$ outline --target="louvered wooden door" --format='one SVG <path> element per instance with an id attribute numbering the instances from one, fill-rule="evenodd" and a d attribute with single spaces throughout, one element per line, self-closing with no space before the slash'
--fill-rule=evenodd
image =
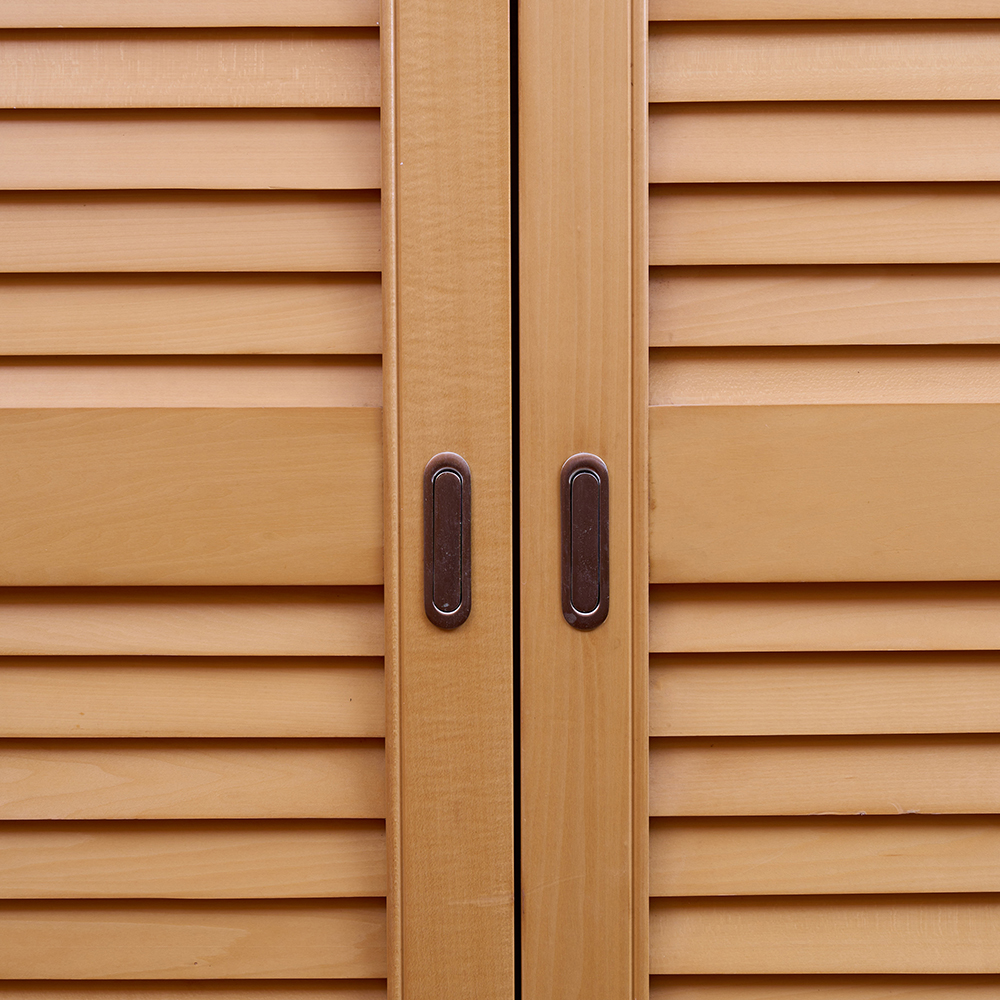
<path id="1" fill-rule="evenodd" d="M 573 395 L 522 369 L 533 408 L 557 422 L 548 466 L 576 450 L 609 452 L 612 481 L 612 637 L 571 635 L 556 605 L 526 613 L 549 622 L 544 640 L 524 634 L 525 994 L 533 998 L 643 995 L 669 1000 L 992 996 L 998 990 L 996 820 L 1000 552 L 997 548 L 998 257 L 996 108 L 1000 38 L 995 4 L 650 0 L 647 40 L 642 5 L 594 4 L 574 20 L 573 4 L 522 7 L 522 357 L 546 358 L 530 339 L 553 337 Z M 649 702 L 641 678 L 642 573 L 649 555 Z M 557 520 L 540 523 L 530 539 L 558 575 Z M 523 474 L 540 494 L 558 489 L 552 468 Z M 648 291 L 648 447 L 643 416 L 646 295 Z M 563 239 L 546 242 L 540 218 L 554 219 Z M 648 536 L 640 502 L 648 481 Z"/>
<path id="2" fill-rule="evenodd" d="M 500 3 L 379 5 L 377 0 L 293 0 L 289 2 L 27 1 L 0 4 L 0 806 L 0 991 L 16 1000 L 216 996 L 354 1000 L 393 996 L 510 996 L 513 954 L 510 611 L 509 190 L 506 9 Z M 476 617 L 454 638 L 422 619 L 422 465 L 442 450 L 463 451 L 475 470 Z M 466 315 L 487 305 L 491 315 L 470 332 Z"/>

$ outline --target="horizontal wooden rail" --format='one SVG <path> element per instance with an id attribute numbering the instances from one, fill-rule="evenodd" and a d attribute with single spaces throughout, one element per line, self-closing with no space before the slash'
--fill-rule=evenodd
<path id="1" fill-rule="evenodd" d="M 1000 185 L 944 183 L 940 184 L 881 184 L 653 185 L 650 196 L 650 263 L 655 265 L 912 263 L 923 264 L 994 262 L 1000 259 Z"/>
<path id="2" fill-rule="evenodd" d="M 323 193 L 317 192 L 159 192 L 119 192 L 57 193 L 0 194 L 0 269 L 13 272 L 216 271 L 368 271 L 380 269 L 380 208 L 378 192 Z"/>
<path id="3" fill-rule="evenodd" d="M 992 102 L 939 102 L 767 103 L 652 105 L 649 122 L 649 176 L 651 182 L 689 183 L 728 182 L 984 181 L 1000 180 L 1000 113 Z"/>
<path id="4" fill-rule="evenodd" d="M 327 657 L 35 657 L 0 657 L 0 737 L 138 737 L 382 737 L 385 731 L 384 676 L 382 658 Z"/>
<path id="5" fill-rule="evenodd" d="M 847 344 L 986 344 L 1000 342 L 1000 267 L 993 264 L 949 265 L 875 265 L 654 267 L 650 272 L 650 342 L 652 346 L 744 346 Z M 960 309 L 962 322 L 954 322 Z"/>
<path id="6" fill-rule="evenodd" d="M 292 901 L 241 900 L 225 902 L 160 900 L 135 902 L 48 901 L 0 903 L 0 978 L 109 979 L 166 979 L 368 977 L 385 976 L 386 966 L 385 906 L 382 900 Z"/>
<path id="7" fill-rule="evenodd" d="M 803 996 L 815 1000 L 899 1000 L 903 997 L 914 1000 L 992 1000 L 997 978 L 993 976 L 960 975 L 956 976 L 931 975 L 925 976 L 888 975 L 866 976 L 837 975 L 833 976 L 778 976 L 652 976 L 650 982 L 650 1000 L 802 1000 Z M 41 1000 L 63 1000 L 63 997 L 46 997 Z M 19 996 L 16 1000 L 30 1000 Z M 138 996 L 136 1000 L 150 1000 Z"/>
<path id="8" fill-rule="evenodd" d="M 82 819 L 385 818 L 384 750 L 382 740 L 76 740 L 0 740 L 0 768 L 18 778 L 0 788 L 0 820 Z"/>
<path id="9" fill-rule="evenodd" d="M 1000 21 L 826 21 L 719 23 L 652 23 L 649 35 L 649 99 L 654 102 L 682 102 L 820 100 L 994 100 L 1000 97 L 1000 79 L 994 70 L 1000 49 Z"/>
<path id="10" fill-rule="evenodd" d="M 945 6 L 938 0 L 648 0 L 650 20 L 730 20 L 815 19 L 893 19 L 920 18 L 969 18 L 996 19 L 998 12 L 994 0 L 948 0 Z"/>
<path id="11" fill-rule="evenodd" d="M 833 973 L 1000 973 L 1000 944 L 994 931 L 1000 910 L 995 894 L 980 895 L 847 896 L 737 898 L 723 902 L 718 899 L 654 900 L 650 912 L 650 968 L 652 973 L 704 974 Z"/>
<path id="12" fill-rule="evenodd" d="M 52 587 L 0 588 L 0 655 L 366 656 L 382 656 L 384 649 L 384 613 L 381 587 L 171 587 Z"/>
<path id="13" fill-rule="evenodd" d="M 650 590 L 650 648 L 652 652 L 719 652 L 869 650 L 994 650 L 1000 648 L 1000 585 L 993 583 L 895 584 L 854 584 L 655 586 Z"/>
<path id="14" fill-rule="evenodd" d="M 0 898 L 244 898 L 371 897 L 386 894 L 386 863 L 384 823 L 377 821 L 240 820 L 236 821 L 48 822 L 6 821 L 0 825 Z"/>
<path id="15" fill-rule="evenodd" d="M 0 31 L 0 62 L 6 69 L 0 81 L 0 108 L 50 108 L 349 107 L 377 107 L 380 101 L 379 34 L 367 28 L 321 29 L 204 28 L 199 30 L 142 30 Z"/>
<path id="16" fill-rule="evenodd" d="M 650 829 L 650 894 L 656 896 L 901 893 L 918 892 L 997 892 L 1000 888 L 1000 818 L 977 816 L 951 817 L 828 817 L 653 820 Z"/>
<path id="17" fill-rule="evenodd" d="M 1000 736 L 794 737 L 755 737 L 652 739 L 650 747 L 650 813 L 655 816 L 738 816 L 835 814 L 894 815 L 908 813 L 1000 813 Z"/>
<path id="18" fill-rule="evenodd" d="M 380 354 L 382 349 L 381 291 L 379 274 L 280 274 L 270 273 L 248 274 L 75 274 L 0 274 L 0 351 L 6 355 L 347 354 Z"/>
<path id="19" fill-rule="evenodd" d="M 671 736 L 976 733 L 996 731 L 1000 717 L 1000 654 L 967 652 L 899 653 L 770 653 L 653 654 L 650 663 L 650 736 Z"/>
<path id="20" fill-rule="evenodd" d="M 235 111 L 14 111 L 0 113 L 0 189 L 52 190 L 85 189 L 358 189 L 380 187 L 379 111 L 288 110 L 266 111 L 243 109 Z"/>
<path id="21" fill-rule="evenodd" d="M 321 1000 L 386 1000 L 386 984 L 384 980 L 334 979 L 312 980 L 267 979 L 257 980 L 146 980 L 125 981 L 86 981 L 6 980 L 3 984 L 5 1000 L 203 1000 Z"/>

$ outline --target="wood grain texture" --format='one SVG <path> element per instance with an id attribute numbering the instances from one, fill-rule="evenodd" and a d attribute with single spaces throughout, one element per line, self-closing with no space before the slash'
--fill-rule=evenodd
<path id="1" fill-rule="evenodd" d="M 651 864 L 650 893 L 654 896 L 729 896 L 733 895 L 994 892 L 1000 887 L 1000 824 L 995 817 L 826 817 L 808 818 L 653 820 L 650 835 Z"/>
<path id="2" fill-rule="evenodd" d="M 190 902 L 161 900 L 108 902 L 72 901 L 9 902 L 0 905 L 0 974 L 6 978 L 37 979 L 159 979 L 369 977 L 385 975 L 385 928 L 384 903 L 375 900 Z"/>
<path id="3" fill-rule="evenodd" d="M 991 736 L 798 737 L 738 737 L 655 739 L 650 743 L 650 811 L 653 816 L 801 815 L 818 814 L 991 813 L 1000 812 L 1000 738 Z"/>
<path id="4" fill-rule="evenodd" d="M 0 588 L 0 655 L 106 655 L 281 656 L 381 656 L 384 650 L 382 589 L 377 587 L 170 587 Z"/>
<path id="5" fill-rule="evenodd" d="M 0 699 L 5 707 L 0 722 L 0 737 L 382 737 L 385 731 L 383 668 L 381 658 L 255 657 L 34 657 L 0 657 Z"/>
<path id="6" fill-rule="evenodd" d="M 889 975 L 867 976 L 836 975 L 832 976 L 653 976 L 650 981 L 650 1000 L 986 1000 L 995 994 L 997 983 L 996 976 L 958 975 L 900 976 Z"/>
<path id="7" fill-rule="evenodd" d="M 379 106 L 378 32 L 368 29 L 299 29 L 205 28 L 198 30 L 162 30 L 147 32 L 132 30 L 0 31 L 0 107 L 8 108 L 363 107 Z"/>
<path id="8" fill-rule="evenodd" d="M 269 189 L 350 189 L 379 188 L 380 180 L 378 110 L 308 110 L 261 111 L 246 109 L 237 111 L 13 111 L 0 114 L 0 189 Z"/>
<path id="9" fill-rule="evenodd" d="M 649 20 L 717 20 L 844 19 L 975 18 L 992 19 L 997 17 L 997 8 L 993 0 L 648 0 Z"/>
<path id="10" fill-rule="evenodd" d="M 995 500 L 1000 482 L 982 456 L 998 447 L 996 414 L 993 405 L 888 405 L 652 407 L 650 411 L 650 575 L 658 583 L 908 580 L 989 580 L 1000 576 L 1000 551 L 992 545 L 989 526 L 1000 514 Z"/>
<path id="11" fill-rule="evenodd" d="M 990 181 L 1000 179 L 1000 113 L 992 102 L 918 102 L 706 104 L 678 105 L 662 104 L 650 106 L 650 181 L 655 182 L 690 182 L 955 181 Z"/>
<path id="12" fill-rule="evenodd" d="M 392 497 L 396 593 L 390 597 L 390 671 L 396 671 L 389 716 L 397 720 L 399 873 L 397 899 L 401 909 L 389 986 L 392 998 L 476 997 L 485 1000 L 508 1000 L 514 989 L 514 714 L 512 594 L 511 335 L 510 25 L 506 0 L 475 0 L 455 6 L 435 0 L 391 2 L 393 47 L 384 66 L 395 79 L 392 156 L 394 254 L 390 297 L 393 362 L 387 399 L 395 392 Z M 471 466 L 473 612 L 462 627 L 447 633 L 430 625 L 423 608 L 423 470 L 429 458 L 445 449 L 461 454 Z"/>
<path id="13" fill-rule="evenodd" d="M 928 264 L 993 262 L 1000 258 L 1000 189 L 992 184 L 813 184 L 652 186 L 650 197 L 650 262 L 655 265 L 898 263 Z"/>
<path id="14" fill-rule="evenodd" d="M 379 0 L 209 0 L 91 0 L 84 6 L 76 0 L 9 0 L 0 16 L 0 27 L 11 28 L 98 27 L 201 27 L 224 26 L 373 26 L 379 23 Z"/>
<path id="15" fill-rule="evenodd" d="M 1000 96 L 1000 81 L 993 69 L 1000 47 L 1000 21 L 803 21 L 792 23 L 651 23 L 649 41 L 649 97 L 652 102 L 824 100 L 993 100 Z"/>
<path id="16" fill-rule="evenodd" d="M 0 351 L 7 355 L 379 354 L 382 348 L 381 291 L 378 274 L 59 274 L 0 275 Z"/>
<path id="17" fill-rule="evenodd" d="M 938 344 L 995 343 L 1000 341 L 1000 268 L 992 264 L 974 265 L 856 265 L 651 268 L 650 275 L 650 346 L 744 346 L 847 344 Z"/>
<path id="18" fill-rule="evenodd" d="M 52 981 L 4 980 L 4 993 L 11 1000 L 196 1000 L 209 997 L 213 1000 L 386 1000 L 386 985 L 383 979 L 272 980 L 189 980 L 167 981 L 146 980 L 136 981 Z"/>
<path id="19" fill-rule="evenodd" d="M 896 345 L 887 347 L 863 346 L 732 348 L 727 347 L 651 349 L 649 374 L 651 406 L 672 406 L 951 403 L 1000 403 L 1000 348 L 985 345 L 937 346 Z"/>
<path id="20" fill-rule="evenodd" d="M 376 408 L 332 409 L 3 410 L 0 415 L 5 444 L 0 462 L 0 499 L 6 512 L 0 543 L 4 553 L 0 584 L 7 586 L 298 584 L 380 584 L 382 568 L 380 414 Z"/>
<path id="21" fill-rule="evenodd" d="M 650 592 L 650 649 L 656 652 L 721 652 L 858 650 L 992 650 L 1000 648 L 1000 587 L 991 583 L 949 583 L 941 584 L 886 584 L 654 586 Z"/>
<path id="22" fill-rule="evenodd" d="M 385 825 L 378 821 L 239 821 L 57 822 L 4 822 L 0 827 L 0 893 L 4 899 L 27 898 L 288 898 L 381 896 L 385 893 Z"/>
<path id="23" fill-rule="evenodd" d="M 645 411 L 635 412 L 633 392 L 644 397 L 646 344 L 642 298 L 635 310 L 633 278 L 645 274 L 640 205 L 645 201 L 644 134 L 633 134 L 633 96 L 643 99 L 643 50 L 633 35 L 632 16 L 642 17 L 641 5 L 621 2 L 522 2 L 519 14 L 520 355 L 521 563 L 521 612 L 522 968 L 524 996 L 565 1000 L 581 996 L 636 997 L 646 978 L 644 914 L 632 908 L 643 893 L 643 847 L 634 838 L 634 807 L 644 808 L 643 756 L 634 764 L 634 679 L 646 673 L 642 520 L 645 452 L 637 441 Z M 563 620 L 559 590 L 561 550 L 558 493 L 559 468 L 579 451 L 600 455 L 610 471 L 610 609 L 608 620 L 594 631 L 576 631 Z"/>
<path id="24" fill-rule="evenodd" d="M 650 905 L 651 973 L 703 974 L 834 973 L 994 973 L 1000 970 L 1000 954 L 995 933 L 998 905 L 991 893 L 978 895 L 853 897 L 822 896 L 799 898 L 748 897 L 720 903 L 717 899 L 657 900 Z"/>
<path id="25" fill-rule="evenodd" d="M 11 272 L 224 271 L 368 271 L 380 269 L 379 232 L 379 200 L 377 192 L 324 193 L 320 192 L 261 192 L 249 193 L 123 192 L 47 193 L 0 194 L 0 269 Z"/>
<path id="26" fill-rule="evenodd" d="M 1000 713 L 1000 657 L 994 653 L 903 653 L 654 654 L 650 664 L 650 736 L 688 736 L 915 733 L 974 733 L 995 731 Z"/>
<path id="27" fill-rule="evenodd" d="M 0 771 L 9 779 L 0 789 L 0 820 L 78 819 L 384 818 L 384 748 L 381 740 L 140 740 L 7 740 L 0 743 Z"/>
<path id="28" fill-rule="evenodd" d="M 360 357 L 200 357 L 118 358 L 63 357 L 0 359 L 0 409 L 135 408 L 336 408 L 379 407 L 382 401 L 382 379 L 378 356 Z"/>

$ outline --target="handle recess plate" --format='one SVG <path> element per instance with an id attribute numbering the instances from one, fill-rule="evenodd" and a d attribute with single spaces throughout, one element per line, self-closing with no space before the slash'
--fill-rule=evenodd
<path id="1" fill-rule="evenodd" d="M 424 471 L 424 593 L 425 613 L 432 623 L 442 629 L 454 629 L 466 622 L 471 610 L 471 471 L 464 459 L 455 453 L 445 452 L 434 456 L 427 464 Z"/>
<path id="2" fill-rule="evenodd" d="M 607 618 L 609 606 L 609 478 L 606 464 L 595 455 L 582 452 L 569 458 L 563 465 L 561 475 L 562 553 L 562 610 L 567 623 L 580 630 L 591 630 L 602 624 Z"/>

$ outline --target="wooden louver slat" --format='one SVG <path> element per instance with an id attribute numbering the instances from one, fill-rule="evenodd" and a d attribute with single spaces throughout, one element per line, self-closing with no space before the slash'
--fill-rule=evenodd
<path id="1" fill-rule="evenodd" d="M 687 20 L 860 19 L 962 18 L 995 19 L 998 13 L 994 0 L 947 0 L 946 5 L 939 0 L 648 0 L 648 16 L 652 21 Z"/>

